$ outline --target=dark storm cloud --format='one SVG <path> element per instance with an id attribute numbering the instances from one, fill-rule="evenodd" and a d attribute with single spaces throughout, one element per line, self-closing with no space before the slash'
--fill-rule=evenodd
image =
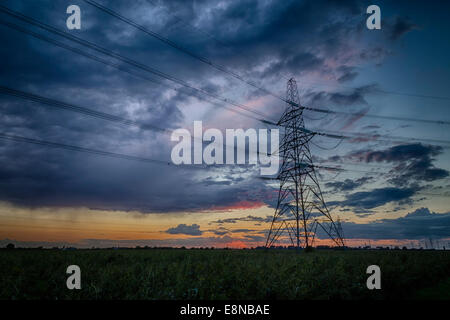
<path id="1" fill-rule="evenodd" d="M 167 129 L 190 125 L 188 117 L 211 118 L 225 110 L 212 109 L 211 105 L 191 96 L 192 90 L 182 89 L 186 94 L 171 90 L 167 86 L 170 82 L 121 62 L 119 66 L 165 83 L 159 85 L 128 74 L 10 29 L 0 25 L 0 39 L 4 45 L 0 51 L 2 85 L 30 92 L 134 120 L 143 125 L 144 129 L 130 128 L 5 96 L 0 96 L 1 122 L 4 132 L 33 138 L 168 161 L 172 145 L 167 137 L 147 129 L 153 125 Z M 279 76 L 288 73 L 305 74 L 309 72 L 323 74 L 333 73 L 345 80 L 355 77 L 351 59 L 371 50 L 355 45 L 353 57 L 346 56 L 357 34 L 361 32 L 359 17 L 364 10 L 358 1 L 232 1 L 221 4 L 204 0 L 200 1 L 166 1 L 155 4 L 145 1 L 100 1 L 105 5 L 154 31 L 161 33 L 192 51 L 241 74 L 251 81 L 267 85 L 279 84 Z M 264 201 L 268 189 L 246 172 L 230 175 L 229 168 L 213 168 L 203 172 L 102 157 L 10 142 L 0 141 L 0 199 L 26 207 L 55 206 L 77 206 L 116 210 L 138 210 L 144 212 L 190 211 L 230 207 L 242 201 Z M 71 31 L 75 35 L 211 92 L 229 97 L 250 95 L 241 83 L 92 7 L 81 1 L 75 0 L 70 4 L 78 4 L 82 11 L 82 29 Z M 1 2 L 6 6 L 65 31 L 67 1 L 11 1 Z M 366 104 L 365 95 L 371 93 L 370 88 L 361 87 L 352 91 L 329 93 L 321 92 L 316 95 L 336 104 Z M 1 14 L 1 18 L 56 39 L 55 36 Z M 279 110 L 268 104 L 261 107 L 270 115 L 279 116 Z M 223 125 L 233 128 L 239 116 L 234 114 Z M 205 32 L 212 35 L 227 46 L 216 44 Z M 57 38 L 70 45 L 85 49 L 66 40 Z M 113 62 L 117 62 L 96 52 L 91 52 Z M 192 27 L 184 28 L 186 20 Z"/>
<path id="2" fill-rule="evenodd" d="M 364 104 L 368 104 L 365 98 L 365 95 L 376 91 L 375 86 L 371 85 L 366 85 L 368 86 L 363 86 L 353 89 L 353 91 L 349 93 L 340 93 L 338 92 L 329 94 L 330 101 L 336 104 L 341 105 Z"/>
<path id="3" fill-rule="evenodd" d="M 350 179 L 346 179 L 343 181 L 329 182 L 325 184 L 325 186 L 331 188 L 335 191 L 351 191 L 362 186 L 363 185 L 374 179 L 371 177 L 362 177 L 354 180 Z"/>
<path id="4" fill-rule="evenodd" d="M 0 175 L 4 176 L 0 184 L 2 199 L 26 206 L 84 206 L 107 209 L 151 211 L 165 211 L 193 210 L 238 202 L 240 188 L 226 190 L 196 186 L 191 182 L 192 174 L 175 169 L 122 161 L 19 144 L 2 142 L 2 167 Z M 168 95 L 166 88 L 150 84 L 50 45 L 8 30 L 2 34 L 3 41 L 12 44 L 1 52 L 7 68 L 1 70 L 7 77 L 9 86 L 39 94 L 135 120 L 145 128 L 155 125 L 164 128 L 176 128 L 183 118 L 178 106 L 188 101 L 189 96 L 178 93 Z M 1 96 L 2 123 L 10 133 L 47 140 L 167 160 L 170 154 L 171 143 L 167 143 L 168 137 L 149 132 L 112 125 L 106 122 L 20 100 Z M 124 48 L 110 38 L 112 30 L 117 30 L 117 22 L 109 20 L 96 11 L 86 9 L 80 4 L 83 9 L 83 19 L 90 27 L 80 32 L 82 37 L 120 51 Z M 65 28 L 65 2 L 55 2 L 55 6 L 48 6 L 49 2 L 42 2 L 42 6 L 17 8 L 17 3 L 11 3 L 11 7 L 38 18 L 48 16 L 53 24 Z M 151 52 L 158 47 L 147 40 L 137 41 L 125 49 L 129 56 L 138 56 L 141 43 L 148 44 L 144 51 Z M 219 89 L 208 82 L 204 87 L 212 93 Z M 166 49 L 159 48 L 155 57 L 159 57 Z M 198 196 L 206 191 L 212 194 L 206 198 Z M 53 12 L 63 13 L 57 19 Z M 14 51 L 20 54 L 8 54 Z"/>
<path id="5" fill-rule="evenodd" d="M 166 231 L 166 233 L 173 234 L 181 234 L 197 236 L 202 235 L 203 231 L 200 230 L 200 226 L 196 224 L 188 225 L 184 224 L 180 224 L 176 227 L 170 228 Z"/>
<path id="6" fill-rule="evenodd" d="M 411 182 L 429 182 L 437 180 L 443 179 L 449 176 L 449 172 L 447 170 L 439 168 L 435 168 L 433 164 L 431 159 L 426 158 L 421 160 L 411 161 L 411 163 L 406 165 L 404 164 L 397 166 L 398 167 L 391 172 L 393 176 L 390 181 L 396 185 L 404 185 Z M 396 173 L 397 170 L 403 170 L 400 174 Z"/>
<path id="7" fill-rule="evenodd" d="M 379 163 L 383 162 L 392 164 L 394 166 L 385 174 L 388 177 L 387 182 L 393 186 L 352 193 L 346 195 L 345 200 L 332 202 L 332 203 L 341 207 L 346 207 L 351 208 L 357 215 L 369 213 L 369 210 L 391 203 L 402 205 L 412 204 L 415 201 L 424 200 L 422 199 L 412 198 L 417 195 L 419 191 L 427 187 L 423 182 L 430 182 L 442 179 L 449 176 L 449 172 L 445 169 L 437 168 L 433 165 L 434 158 L 443 152 L 443 148 L 438 146 L 425 145 L 418 143 L 393 146 L 383 150 L 365 150 L 355 151 L 345 156 L 337 156 L 333 157 L 334 162 L 338 162 L 343 159 L 349 159 L 369 163 Z M 345 179 L 347 180 L 327 183 L 326 186 L 331 188 L 335 191 L 351 191 L 365 184 L 368 180 L 357 180 Z"/>
<path id="8" fill-rule="evenodd" d="M 433 165 L 434 158 L 443 152 L 443 148 L 439 146 L 426 145 L 418 143 L 393 146 L 385 150 L 369 151 L 358 151 L 350 154 L 348 158 L 354 158 L 368 163 L 375 162 L 385 162 L 394 164 L 395 166 L 390 172 L 390 182 L 397 186 L 404 186 L 410 183 L 414 183 L 429 182 L 445 178 L 449 176 L 449 172 L 445 169 L 437 168 Z"/>
<path id="9" fill-rule="evenodd" d="M 330 105 L 330 104 L 338 106 L 369 105 L 366 99 L 366 95 L 378 92 L 377 91 L 377 85 L 366 85 L 344 91 L 338 92 L 329 92 L 325 91 L 311 92 L 305 95 L 305 98 L 313 105 Z"/>
<path id="10" fill-rule="evenodd" d="M 345 231 L 345 236 L 348 238 L 375 239 L 420 239 L 433 237 L 434 238 L 447 238 L 450 234 L 450 213 L 438 213 L 432 212 L 427 208 L 420 208 L 402 217 L 395 219 L 384 219 L 364 224 L 360 224 L 347 222 L 343 222 L 342 226 Z"/>
<path id="11" fill-rule="evenodd" d="M 311 53 L 307 52 L 304 52 L 288 57 L 279 61 L 273 62 L 269 67 L 265 69 L 261 76 L 263 77 L 267 77 L 271 75 L 278 74 L 284 71 L 294 73 L 298 70 L 307 71 L 311 71 L 323 66 L 323 60 Z"/>
<path id="12" fill-rule="evenodd" d="M 408 200 L 412 196 L 416 193 L 417 190 L 410 188 L 400 188 L 388 187 L 382 188 L 374 189 L 370 191 L 357 192 L 347 195 L 345 200 L 338 203 L 341 206 L 345 206 L 362 209 L 372 209 L 386 204 L 392 202 L 396 202 Z"/>
<path id="13" fill-rule="evenodd" d="M 442 152 L 443 148 L 439 146 L 424 145 L 420 143 L 415 143 L 413 144 L 406 144 L 394 146 L 389 148 L 385 150 L 375 151 L 362 151 L 356 152 L 351 154 L 350 157 L 355 157 L 362 161 L 368 162 L 398 162 L 407 161 L 413 159 L 421 159 L 439 155 Z"/>
<path id="14" fill-rule="evenodd" d="M 229 45 L 229 47 L 221 47 L 219 51 L 209 47 L 208 53 L 220 61 L 227 60 L 228 65 L 235 68 L 242 68 L 259 80 L 263 77 L 278 77 L 284 74 L 297 74 L 316 70 L 330 71 L 330 66 L 326 66 L 324 58 L 335 57 L 341 52 L 345 37 L 349 37 L 348 30 L 354 30 L 354 23 L 345 20 L 344 16 L 357 14 L 359 7 L 356 1 L 344 1 L 338 3 L 334 1 L 320 1 L 308 2 L 298 1 L 264 2 L 252 0 L 250 1 L 232 1 L 220 6 L 211 6 L 210 10 L 204 19 L 205 25 L 211 27 L 210 32 Z M 241 53 L 231 57 L 227 56 L 231 50 Z M 261 69 L 260 65 L 268 65 L 261 71 L 256 69 Z M 197 19 L 203 16 L 197 12 Z M 315 33 L 319 37 L 311 37 Z"/>
<path id="15" fill-rule="evenodd" d="M 303 95 L 307 105 L 314 106 L 332 111 L 341 111 L 345 110 L 350 115 L 344 116 L 341 114 L 332 118 L 330 114 L 322 120 L 321 125 L 326 126 L 330 126 L 331 123 L 341 130 L 345 130 L 362 119 L 371 110 L 367 98 L 371 95 L 379 93 L 378 86 L 373 84 L 351 88 L 347 88 L 337 91 L 332 92 L 323 90 L 317 91 L 310 91 Z M 338 76 L 337 80 L 341 79 L 340 82 L 350 80 L 357 76 L 353 74 L 352 67 L 344 66 L 337 71 Z"/>

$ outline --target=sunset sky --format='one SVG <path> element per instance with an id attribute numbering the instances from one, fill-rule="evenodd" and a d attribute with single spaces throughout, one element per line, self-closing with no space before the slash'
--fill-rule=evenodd
<path id="1" fill-rule="evenodd" d="M 352 113 L 357 115 L 328 114 L 305 111 L 305 127 L 311 130 L 355 136 L 350 141 L 315 136 L 310 146 L 316 165 L 346 169 L 341 172 L 318 169 L 322 191 L 334 217 L 341 219 L 347 245 L 389 245 L 426 246 L 450 246 L 450 40 L 449 1 L 283 1 L 255 0 L 213 1 L 149 0 L 127 1 L 97 0 L 102 4 L 150 30 L 280 96 L 285 96 L 287 79 L 296 78 L 302 104 L 309 107 Z M 264 245 L 277 197 L 277 182 L 260 179 L 258 165 L 223 165 L 198 169 L 123 159 L 3 139 L 0 143 L 0 247 L 12 242 L 20 246 L 57 246 L 102 247 L 121 246 L 252 247 Z M 146 129 L 152 126 L 171 130 L 181 128 L 192 130 L 194 121 L 202 120 L 204 128 L 217 128 L 224 132 L 228 128 L 269 128 L 264 123 L 229 110 L 237 107 L 201 95 L 172 82 L 17 19 L 0 10 L 0 86 L 18 90 L 132 120 L 141 126 L 128 126 L 8 95 L 0 90 L 1 134 L 5 134 L 168 162 L 173 145 L 168 134 Z M 284 102 L 198 60 L 80 0 L 66 1 L 24 1 L 6 0 L 1 5 L 86 40 L 183 81 L 196 88 L 239 103 L 276 121 L 286 107 Z M 5 22 L 72 46 L 142 76 L 135 76 L 6 26 Z M 381 30 L 367 30 L 366 7 L 376 3 L 381 9 Z M 70 4 L 80 5 L 81 30 L 68 30 L 66 7 Z M 330 244 L 326 238 L 318 238 L 316 244 Z M 141 77 L 163 83 L 156 84 Z"/>

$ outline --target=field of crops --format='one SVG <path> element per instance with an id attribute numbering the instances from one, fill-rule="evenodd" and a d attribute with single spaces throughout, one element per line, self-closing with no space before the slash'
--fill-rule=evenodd
<path id="1" fill-rule="evenodd" d="M 38 250 L 14 249 L 0 251 L 0 299 L 210 299 L 368 299 L 439 298 L 450 299 L 450 251 L 406 251 L 398 250 L 376 251 L 351 250 L 341 251 L 317 251 L 305 254 L 287 250 L 192 250 L 170 249 L 88 250 Z M 381 290 L 368 290 L 366 286 L 366 267 L 375 264 L 381 267 Z M 70 265 L 78 265 L 81 269 L 81 290 L 68 290 L 66 286 L 66 268 Z"/>

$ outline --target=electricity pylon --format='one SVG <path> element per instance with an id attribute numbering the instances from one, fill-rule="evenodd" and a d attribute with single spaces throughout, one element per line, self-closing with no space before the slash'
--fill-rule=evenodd
<path id="1" fill-rule="evenodd" d="M 271 247 L 286 231 L 293 246 L 299 248 L 308 248 L 313 246 L 318 226 L 320 227 L 337 246 L 344 246 L 343 234 L 339 224 L 335 223 L 325 203 L 316 174 L 309 146 L 309 142 L 313 137 L 315 133 L 305 129 L 304 123 L 303 112 L 300 102 L 296 81 L 292 77 L 287 84 L 287 107 L 277 125 L 286 128 L 279 149 L 281 165 L 277 178 L 280 182 L 278 201 L 266 242 L 266 247 Z"/>

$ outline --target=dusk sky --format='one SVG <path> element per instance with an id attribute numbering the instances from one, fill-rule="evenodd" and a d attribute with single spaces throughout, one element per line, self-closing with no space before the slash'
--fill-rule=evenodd
<path id="1" fill-rule="evenodd" d="M 145 0 L 127 1 L 97 0 L 103 5 L 186 49 L 282 97 L 286 95 L 286 81 L 292 77 L 296 79 L 302 105 L 352 114 L 327 114 L 305 111 L 305 127 L 311 130 L 355 137 L 343 140 L 315 136 L 310 146 L 316 165 L 346 169 L 341 171 L 318 169 L 322 191 L 334 217 L 341 219 L 347 245 L 392 245 L 425 246 L 424 240 L 439 246 L 450 246 L 450 26 L 448 1 L 241 1 L 175 1 Z M 0 138 L 0 246 L 12 242 L 20 246 L 75 246 L 80 247 L 141 246 L 183 246 L 252 247 L 264 245 L 277 197 L 277 181 L 261 180 L 258 165 L 222 165 L 197 169 L 122 159 Z M 154 126 L 171 130 L 182 128 L 192 130 L 194 121 L 202 120 L 204 128 L 230 129 L 271 128 L 255 119 L 229 110 L 238 108 L 189 89 L 13 17 L 0 10 L 0 86 L 9 88 L 132 120 L 140 126 L 128 126 L 9 95 L 0 90 L 1 134 L 5 134 L 168 162 L 174 145 L 168 134 L 148 129 Z M 176 78 L 204 91 L 242 104 L 276 122 L 287 106 L 284 102 L 204 63 L 80 0 L 24 1 L 6 0 L 0 5 L 88 41 Z M 55 40 L 115 64 L 117 69 L 7 26 L 5 22 Z M 81 30 L 68 30 L 66 7 L 72 3 L 81 8 Z M 366 8 L 373 3 L 381 8 L 381 30 L 368 30 Z M 326 238 L 318 238 L 316 244 L 330 244 Z"/>

